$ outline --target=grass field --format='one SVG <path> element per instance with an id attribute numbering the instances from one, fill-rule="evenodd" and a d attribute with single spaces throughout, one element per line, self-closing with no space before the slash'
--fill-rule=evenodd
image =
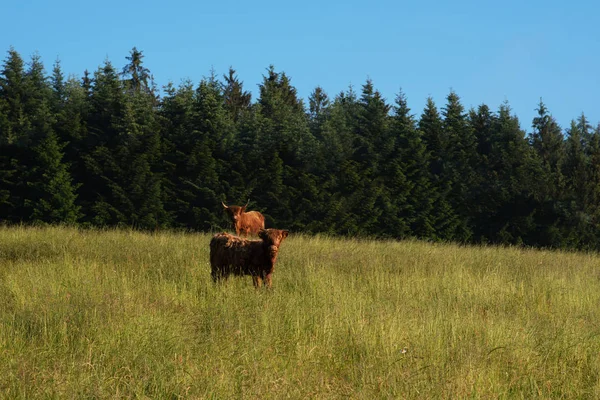
<path id="1" fill-rule="evenodd" d="M 210 279 L 208 253 L 210 235 L 165 233 L 149 234 L 126 231 L 84 231 L 68 228 L 0 228 L 0 397 L 13 399 L 50 398 L 248 398 L 252 399 L 307 398 L 600 398 L 600 256 L 590 254 L 525 250 L 513 248 L 471 247 L 413 242 L 383 242 L 291 235 L 282 245 L 271 291 L 254 289 L 250 278 L 235 278 L 215 286 Z"/>

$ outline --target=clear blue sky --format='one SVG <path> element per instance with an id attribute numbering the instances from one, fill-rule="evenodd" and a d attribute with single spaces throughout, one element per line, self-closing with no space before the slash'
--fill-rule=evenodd
<path id="1" fill-rule="evenodd" d="M 220 76 L 233 66 L 247 89 L 257 95 L 257 86 L 270 63 L 288 75 L 304 100 L 316 86 L 322 86 L 331 97 L 353 84 L 358 92 L 368 77 L 390 103 L 402 87 L 413 113 L 420 116 L 427 97 L 431 96 L 441 108 L 450 89 L 456 91 L 466 109 L 484 103 L 495 110 L 506 99 L 528 133 L 540 96 L 563 128 L 583 111 L 595 126 L 600 120 L 600 2 L 590 0 L 572 1 L 508 0 L 501 2 L 461 0 L 449 1 L 326 1 L 305 0 L 301 2 L 271 1 L 211 1 L 173 0 L 169 1 L 107 0 L 101 2 L 18 0 L 3 3 L 0 30 L 0 49 L 3 61 L 11 45 L 27 60 L 37 50 L 49 72 L 58 57 L 65 73 L 81 76 L 85 68 L 93 72 L 107 58 L 120 69 L 133 45 L 144 52 L 146 65 L 160 85 L 189 78 L 196 84 L 214 68 Z"/>

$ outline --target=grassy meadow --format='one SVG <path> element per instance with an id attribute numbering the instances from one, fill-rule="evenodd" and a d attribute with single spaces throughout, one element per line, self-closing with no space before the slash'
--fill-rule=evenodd
<path id="1" fill-rule="evenodd" d="M 209 234 L 158 233 L 152 234 L 118 230 L 90 231 L 56 227 L 52 228 L 0 228 L 0 398 L 22 399 L 41 398 L 246 398 L 250 399 L 309 398 L 421 398 L 600 398 L 600 255 L 490 247 L 465 247 L 409 241 L 373 241 L 292 235 L 282 244 L 271 291 L 254 289 L 250 277 L 231 279 L 215 286 L 209 278 Z"/>

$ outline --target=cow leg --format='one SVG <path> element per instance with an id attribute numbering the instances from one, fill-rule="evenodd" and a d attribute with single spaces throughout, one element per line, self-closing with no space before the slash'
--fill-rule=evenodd
<path id="1" fill-rule="evenodd" d="M 211 271 L 211 276 L 214 283 L 215 281 L 215 283 L 222 280 L 223 279 L 227 279 L 228 277 L 228 273 L 227 273 L 222 269 L 217 268 L 212 270 Z"/>
<path id="2" fill-rule="evenodd" d="M 215 281 L 215 283 L 219 280 L 220 276 L 218 270 L 214 269 L 211 270 L 211 276 L 214 283 Z"/>
<path id="3" fill-rule="evenodd" d="M 267 288 L 271 288 L 272 284 L 272 273 L 268 273 L 270 274 L 266 274 L 266 276 L 264 278 L 265 284 Z"/>
<path id="4" fill-rule="evenodd" d="M 260 288 L 262 285 L 262 278 L 258 275 L 253 275 L 253 277 L 252 277 L 255 288 Z"/>

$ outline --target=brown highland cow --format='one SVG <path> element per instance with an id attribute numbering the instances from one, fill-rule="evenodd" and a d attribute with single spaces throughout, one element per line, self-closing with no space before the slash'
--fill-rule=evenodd
<path id="1" fill-rule="evenodd" d="M 233 228 L 238 236 L 242 235 L 247 236 L 250 234 L 257 234 L 260 230 L 265 228 L 265 218 L 259 211 L 253 211 L 247 212 L 245 211 L 248 204 L 241 206 L 227 206 L 222 202 L 223 207 L 229 216 L 233 224 Z"/>
<path id="2" fill-rule="evenodd" d="M 272 277 L 281 242 L 288 236 L 288 230 L 270 229 L 261 229 L 258 233 L 260 240 L 249 240 L 235 236 L 225 232 L 214 235 L 210 243 L 210 252 L 211 274 L 213 281 L 217 281 L 222 278 L 226 278 L 231 274 L 240 276 L 247 275 L 252 276 L 255 287 L 259 288 L 264 280 L 266 286 L 270 288 L 272 284 Z"/>

